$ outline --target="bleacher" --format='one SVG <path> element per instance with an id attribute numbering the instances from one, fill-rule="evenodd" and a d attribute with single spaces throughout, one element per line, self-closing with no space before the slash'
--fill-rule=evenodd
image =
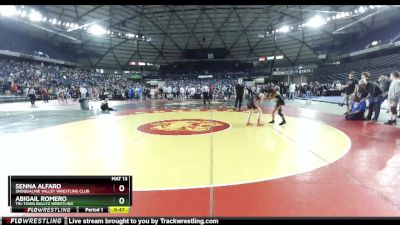
<path id="1" fill-rule="evenodd" d="M 0 33 L 0 50 L 6 50 L 25 54 L 34 55 L 44 57 L 48 56 L 49 58 L 67 61 L 70 62 L 75 62 L 74 56 L 70 53 L 66 51 L 60 51 L 57 47 L 46 41 L 27 35 L 23 32 L 11 29 L 8 29 L 6 25 L 0 23 L 0 29 L 2 30 Z M 38 52 L 42 52 L 44 55 L 39 55 Z"/>
<path id="2" fill-rule="evenodd" d="M 359 51 L 368 48 L 368 46 L 373 47 L 369 45 L 374 41 L 378 41 L 378 45 L 386 44 L 392 42 L 396 41 L 400 36 L 400 21 L 394 21 L 383 27 L 374 30 L 368 31 L 368 34 L 363 36 L 359 39 L 356 39 L 344 46 L 341 52 L 341 55 L 347 53 Z"/>
<path id="3" fill-rule="evenodd" d="M 400 57 L 400 53 L 394 54 L 365 59 L 342 64 L 321 66 L 318 69 L 314 70 L 314 76 L 321 82 L 326 83 L 330 83 L 336 80 L 344 80 L 347 78 L 349 71 L 355 71 L 357 76 L 359 77 L 359 74 L 364 71 L 369 71 L 371 75 L 371 80 L 377 80 L 380 75 L 385 74 L 389 74 L 391 71 L 400 69 L 399 63 Z"/>

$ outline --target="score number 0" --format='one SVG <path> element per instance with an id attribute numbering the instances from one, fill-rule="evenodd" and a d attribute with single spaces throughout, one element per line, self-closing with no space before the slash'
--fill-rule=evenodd
<path id="1" fill-rule="evenodd" d="M 123 205 L 125 202 L 125 198 L 124 197 L 120 197 L 118 201 L 119 201 L 119 204 Z M 120 192 L 124 192 L 125 190 L 125 186 L 123 185 L 119 185 L 118 189 Z"/>

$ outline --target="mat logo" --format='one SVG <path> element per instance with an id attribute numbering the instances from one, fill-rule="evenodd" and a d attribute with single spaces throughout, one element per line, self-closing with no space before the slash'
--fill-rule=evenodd
<path id="1" fill-rule="evenodd" d="M 221 131 L 229 128 L 230 124 L 220 121 L 214 120 L 192 119 L 181 119 L 177 120 L 167 120 L 159 121 L 141 125 L 138 128 L 139 131 L 146 133 L 162 135 L 191 135 L 212 133 Z"/>

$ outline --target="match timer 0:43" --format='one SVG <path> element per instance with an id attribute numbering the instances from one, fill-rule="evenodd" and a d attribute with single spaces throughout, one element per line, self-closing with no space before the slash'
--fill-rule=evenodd
<path id="1" fill-rule="evenodd" d="M 133 201 L 132 194 L 132 176 L 9 176 L 9 197 L 8 204 L 12 212 L 37 213 L 128 213 Z"/>

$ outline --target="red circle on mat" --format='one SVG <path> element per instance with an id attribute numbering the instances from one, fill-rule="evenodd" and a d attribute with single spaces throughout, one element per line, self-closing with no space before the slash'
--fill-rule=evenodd
<path id="1" fill-rule="evenodd" d="M 212 133 L 221 131 L 229 128 L 230 124 L 220 121 L 214 120 L 192 119 L 181 119 L 177 120 L 168 120 L 158 121 L 141 125 L 137 129 L 142 132 L 151 134 L 164 135 L 191 135 Z"/>

